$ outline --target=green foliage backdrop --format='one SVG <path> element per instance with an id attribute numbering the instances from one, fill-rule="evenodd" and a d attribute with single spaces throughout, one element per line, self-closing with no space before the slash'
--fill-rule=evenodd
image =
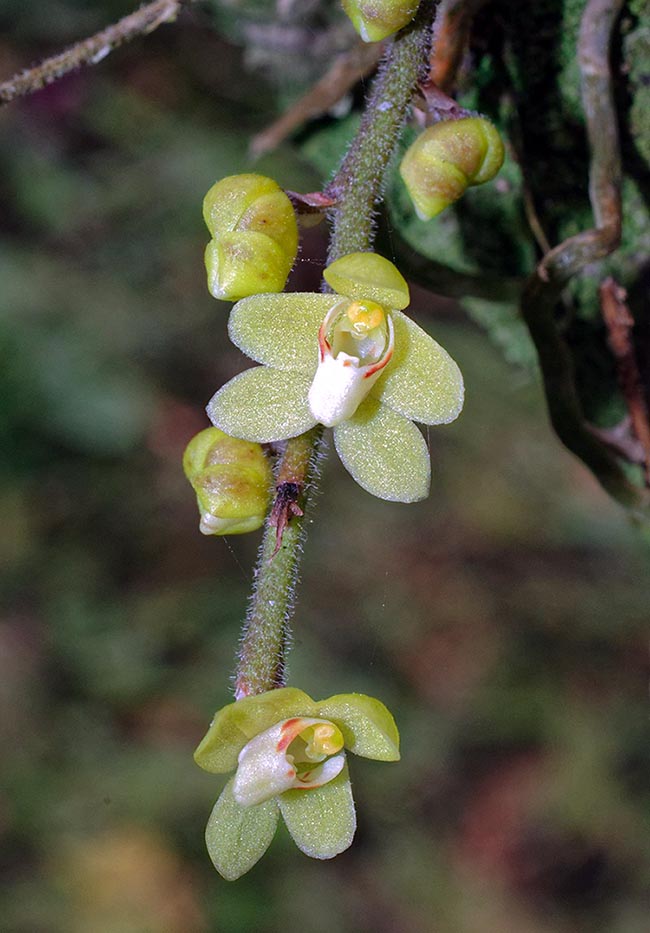
<path id="1" fill-rule="evenodd" d="M 334 457 L 328 460 L 305 560 L 291 664 L 292 682 L 319 696 L 353 689 L 379 696 L 395 711 L 403 736 L 403 761 L 380 769 L 356 761 L 355 790 L 362 821 L 355 846 L 332 863 L 310 863 L 282 836 L 252 874 L 230 887 L 214 874 L 203 849 L 203 825 L 219 786 L 190 759 L 214 710 L 229 700 L 228 679 L 257 541 L 200 537 L 193 496 L 179 468 L 183 445 L 206 422 L 202 409 L 214 389 L 241 367 L 239 353 L 226 341 L 226 309 L 206 293 L 202 265 L 201 197 L 216 178 L 247 167 L 247 141 L 284 105 L 291 90 L 278 76 L 272 43 L 250 41 L 241 14 L 263 27 L 257 2 L 218 6 L 219 39 L 204 8 L 44 92 L 4 110 L 0 116 L 0 199 L 3 203 L 0 305 L 1 592 L 4 609 L 0 630 L 0 844 L 2 929 L 12 933 L 268 933 L 307 925 L 311 932 L 562 933 L 606 929 L 612 933 L 640 933 L 647 928 L 650 789 L 646 641 L 650 587 L 643 541 L 584 469 L 559 447 L 547 424 L 526 338 L 507 301 L 469 305 L 519 365 L 509 364 L 456 303 L 417 289 L 413 313 L 461 362 L 467 381 L 467 408 L 459 422 L 432 434 L 433 495 L 418 507 L 386 504 L 361 493 Z M 494 229 L 489 200 L 478 190 L 462 215 L 423 231 L 404 221 L 403 194 L 390 191 L 392 223 L 402 235 L 472 274 L 521 276 L 534 256 L 505 191 L 495 244 L 485 236 L 476 255 L 457 246 L 463 226 Z M 129 12 L 125 2 L 36 4 L 4 0 L 0 12 L 6 73 Z M 293 189 L 314 190 L 332 167 L 355 118 L 325 117 L 256 166 Z M 316 229 L 304 246 L 293 286 L 316 288 L 323 243 Z M 345 26 L 321 4 L 304 4 L 305 30 L 316 16 L 335 49 Z M 306 66 L 291 78 L 306 87 L 315 77 Z M 510 164 L 503 179 L 516 191 L 518 169 Z M 575 3 L 566 2 L 567 29 L 575 29 Z M 633 120 L 641 127 L 646 110 L 637 102 Z M 636 70 L 640 101 L 646 83 Z"/>

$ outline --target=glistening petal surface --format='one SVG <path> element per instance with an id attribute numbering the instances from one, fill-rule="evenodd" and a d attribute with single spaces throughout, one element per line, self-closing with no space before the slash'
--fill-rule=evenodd
<path id="1" fill-rule="evenodd" d="M 319 859 L 328 859 L 337 855 L 349 847 L 352 842 L 356 827 L 356 817 L 347 764 L 336 778 L 319 788 L 312 790 L 290 790 L 281 795 L 278 799 L 280 810 L 290 833 L 296 844 L 307 856 Z"/>
<path id="2" fill-rule="evenodd" d="M 246 440 L 264 443 L 281 440 L 301 434 L 315 425 L 316 421 L 309 408 L 306 400 L 312 376 L 297 372 L 292 372 L 260 366 L 247 370 L 233 378 L 214 395 L 206 409 L 213 424 L 232 436 Z"/>
<path id="3" fill-rule="evenodd" d="M 375 698 L 366 695 L 353 693 L 334 696 L 317 703 L 318 715 L 336 723 L 343 733 L 346 749 L 360 756 L 376 760 L 391 761 L 399 761 L 399 734 L 393 717 L 385 705 Z"/>
<path id="4" fill-rule="evenodd" d="M 205 770 L 215 773 L 225 773 L 237 767 L 239 753 L 251 739 L 280 721 L 296 716 L 314 716 L 315 703 L 304 691 L 291 687 L 284 687 L 258 695 L 244 698 L 228 705 L 217 712 L 207 733 L 194 753 L 195 762 Z"/>
<path id="5" fill-rule="evenodd" d="M 462 408 L 464 396 L 464 386 L 460 369 L 448 353 L 422 329 L 404 314 L 394 311 L 395 345 L 393 358 L 382 376 L 373 387 L 370 394 L 395 411 L 413 420 L 429 425 L 444 424 L 455 420 Z"/>
<path id="6" fill-rule="evenodd" d="M 250 870 L 265 853 L 274 836 L 279 815 L 277 801 L 273 799 L 256 806 L 242 807 L 235 800 L 232 793 L 233 780 L 231 779 L 226 785 L 215 805 L 208 821 L 205 835 L 208 852 L 217 871 L 227 880 L 235 880 Z"/>
<path id="7" fill-rule="evenodd" d="M 370 397 L 361 404 L 354 417 L 334 427 L 334 440 L 337 451 L 344 465 L 359 485 L 375 496 L 389 501 L 414 502 L 427 498 L 430 479 L 430 466 L 428 450 L 423 437 L 417 428 L 411 421 Z"/>
<path id="8" fill-rule="evenodd" d="M 318 334 L 320 326 L 329 309 L 340 299 L 336 296 L 307 293 L 253 295 L 237 303 L 231 312 L 228 325 L 229 335 L 233 343 L 255 361 L 280 369 L 297 370 L 314 374 L 318 361 Z"/>

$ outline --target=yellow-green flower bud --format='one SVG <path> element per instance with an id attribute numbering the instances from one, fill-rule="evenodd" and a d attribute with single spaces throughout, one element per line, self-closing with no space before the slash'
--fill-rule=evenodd
<path id="1" fill-rule="evenodd" d="M 419 0 L 342 0 L 343 9 L 352 22 L 356 30 L 365 42 L 375 42 L 380 41 L 393 34 L 410 22 L 414 17 L 419 6 Z"/>
<path id="2" fill-rule="evenodd" d="M 269 503 L 269 494 L 272 482 L 272 472 L 261 445 L 231 437 L 215 427 L 210 427 L 198 433 L 188 444 L 183 457 L 184 472 L 196 493 L 198 506 L 201 517 L 199 529 L 206 535 L 240 534 L 258 529 L 262 525 Z"/>
<path id="3" fill-rule="evenodd" d="M 496 127 L 486 119 L 478 116 L 436 123 L 425 130 L 408 149 L 401 163 L 400 171 L 418 215 L 423 220 L 431 219 L 459 198 L 468 187 L 482 184 L 492 179 L 502 166 L 504 158 L 504 146 Z"/>
<path id="4" fill-rule="evenodd" d="M 242 174 L 225 178 L 213 185 L 206 195 L 203 204 L 203 216 L 212 238 L 206 249 L 205 258 L 209 290 L 214 297 L 233 301 L 254 294 L 282 291 L 297 254 L 298 240 L 298 228 L 293 207 L 288 197 L 272 179 L 256 174 Z"/>

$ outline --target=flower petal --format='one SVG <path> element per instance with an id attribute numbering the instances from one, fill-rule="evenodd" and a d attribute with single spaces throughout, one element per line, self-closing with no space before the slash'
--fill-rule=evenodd
<path id="1" fill-rule="evenodd" d="M 237 767 L 239 753 L 252 738 L 280 721 L 293 716 L 313 716 L 316 707 L 313 700 L 304 692 L 294 687 L 284 687 L 254 696 L 246 697 L 228 705 L 217 712 L 206 735 L 194 753 L 195 762 L 205 770 L 214 773 L 225 773 Z"/>
<path id="2" fill-rule="evenodd" d="M 395 346 L 393 358 L 369 393 L 394 410 L 410 419 L 431 425 L 448 423 L 454 420 L 462 409 L 464 394 L 462 375 L 456 363 L 444 349 L 408 317 L 398 312 L 392 314 L 395 331 Z"/>
<path id="3" fill-rule="evenodd" d="M 233 780 L 229 780 L 215 805 L 208 821 L 205 835 L 208 852 L 217 871 L 227 880 L 235 880 L 251 869 L 266 851 L 275 833 L 279 814 L 277 800 L 273 799 L 255 806 L 243 807 L 237 803 L 232 794 Z"/>
<path id="4" fill-rule="evenodd" d="M 399 746 L 399 734 L 392 715 L 383 703 L 376 699 L 366 695 L 353 693 L 334 696 L 318 703 L 318 715 L 333 721 L 341 730 L 344 736 L 346 749 L 360 756 L 377 760 L 396 761 L 400 759 Z"/>
<path id="5" fill-rule="evenodd" d="M 297 370 L 314 374 L 318 360 L 318 331 L 327 312 L 337 300 L 335 296 L 311 293 L 294 293 L 290 294 L 264 294 L 254 295 L 237 303 L 231 312 L 228 325 L 229 335 L 233 343 L 255 361 L 280 369 Z"/>
<path id="6" fill-rule="evenodd" d="M 346 255 L 335 261 L 326 268 L 323 274 L 328 284 L 338 293 L 354 299 L 371 299 L 389 309 L 402 309 L 408 306 L 410 299 L 408 286 L 402 275 L 390 261 L 375 253 L 369 252 L 357 252 Z"/>
<path id="7" fill-rule="evenodd" d="M 281 440 L 304 433 L 317 423 L 306 401 L 312 377 L 298 372 L 288 372 L 262 366 L 247 370 L 236 376 L 220 389 L 209 402 L 206 410 L 213 423 L 228 434 L 242 439 L 262 443 Z"/>
<path id="8" fill-rule="evenodd" d="M 389 501 L 412 502 L 418 501 L 428 496 L 430 477 L 430 464 L 427 446 L 422 435 L 413 423 L 406 418 L 370 397 L 361 404 L 353 417 L 334 428 L 334 440 L 337 451 L 345 467 L 362 487 L 375 496 Z"/>
<path id="9" fill-rule="evenodd" d="M 287 791 L 278 798 L 281 812 L 289 831 L 297 846 L 307 855 L 313 858 L 324 859 L 332 858 L 349 847 L 353 839 L 356 827 L 356 816 L 347 766 L 346 765 L 338 776 L 318 789 L 294 790 Z"/>

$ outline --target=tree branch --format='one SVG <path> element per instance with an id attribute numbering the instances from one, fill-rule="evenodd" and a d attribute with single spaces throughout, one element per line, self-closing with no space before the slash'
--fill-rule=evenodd
<path id="1" fill-rule="evenodd" d="M 139 36 L 149 34 L 161 25 L 175 20 L 183 7 L 193 0 L 154 0 L 101 31 L 73 45 L 64 51 L 46 59 L 35 67 L 21 71 L 0 85 L 0 107 L 17 98 L 31 94 L 58 80 L 83 66 L 96 64 L 121 45 Z"/>
<path id="2" fill-rule="evenodd" d="M 382 45 L 378 43 L 366 43 L 359 41 L 350 50 L 339 55 L 325 74 L 313 87 L 291 105 L 286 112 L 254 137 L 250 146 L 251 157 L 257 158 L 275 149 L 292 133 L 308 121 L 322 115 L 332 108 L 361 80 L 374 70 L 382 53 Z"/>
<path id="3" fill-rule="evenodd" d="M 609 277 L 600 285 L 601 310 L 608 331 L 609 345 L 616 362 L 619 385 L 627 406 L 632 434 L 640 443 L 643 453 L 645 483 L 650 489 L 650 420 L 641 378 L 636 357 L 632 335 L 634 320 L 626 303 L 627 292 L 615 282 L 613 278 Z"/>
<path id="4" fill-rule="evenodd" d="M 586 266 L 607 256 L 619 245 L 621 233 L 620 160 L 616 111 L 614 106 L 609 59 L 610 37 L 625 0 L 589 0 L 581 21 L 578 45 L 578 57 L 582 81 L 582 96 L 591 154 L 590 173 L 590 197 L 596 226 L 569 238 L 546 254 L 524 288 L 521 310 L 538 353 L 550 418 L 554 429 L 565 446 L 585 463 L 612 497 L 627 507 L 645 507 L 647 503 L 641 490 L 629 482 L 618 460 L 590 429 L 585 421 L 575 385 L 573 363 L 569 349 L 556 324 L 555 309 L 562 291 L 571 278 Z"/>

